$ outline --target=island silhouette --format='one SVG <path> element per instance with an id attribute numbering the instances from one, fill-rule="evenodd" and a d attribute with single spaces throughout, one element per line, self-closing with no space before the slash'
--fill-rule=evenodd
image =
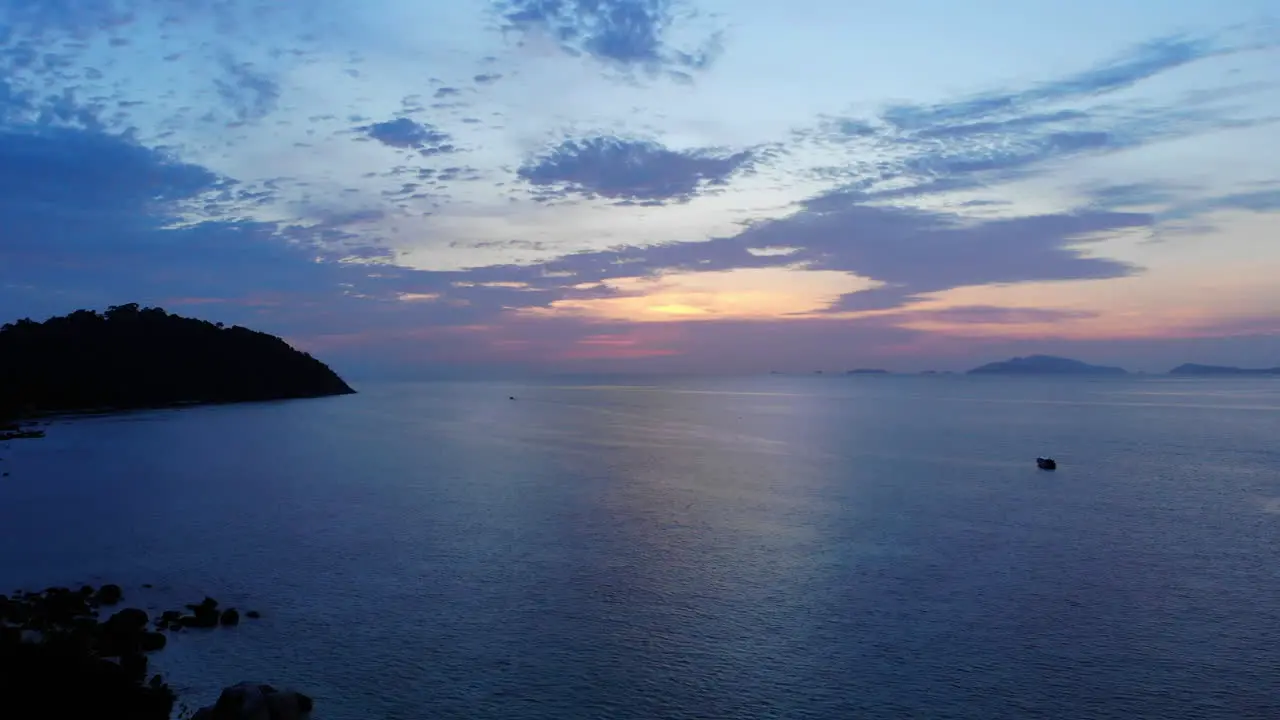
<path id="1" fill-rule="evenodd" d="M 1122 368 L 1089 364 L 1078 360 L 1046 355 L 1033 355 L 1025 357 L 1015 357 L 1005 361 L 993 362 L 969 370 L 967 374 L 987 374 L 1020 375 L 1036 374 L 1075 375 L 1124 375 L 1128 372 Z"/>
<path id="2" fill-rule="evenodd" d="M 1228 366 L 1205 365 L 1190 363 L 1178 366 L 1169 372 L 1173 375 L 1208 376 L 1265 376 L 1269 375 L 1280 376 L 1280 366 L 1271 368 L 1244 368 Z"/>
<path id="3" fill-rule="evenodd" d="M 224 403 L 303 398 L 348 394 L 356 392 L 324 363 L 275 336 L 245 328 L 179 316 L 158 308 L 130 304 L 109 307 L 104 313 L 80 310 L 40 322 L 25 319 L 0 326 L 0 418 L 75 411 L 120 410 L 191 404 Z"/>
<path id="4" fill-rule="evenodd" d="M 976 375 L 1101 375 L 1117 376 L 1130 374 L 1121 367 L 1094 365 L 1075 359 L 1045 355 L 1032 355 L 1024 357 L 1015 357 L 1008 360 L 988 363 L 970 370 L 965 374 Z M 1178 376 L 1280 376 L 1280 367 L 1266 368 L 1245 368 L 1187 363 L 1173 368 L 1167 374 Z"/>

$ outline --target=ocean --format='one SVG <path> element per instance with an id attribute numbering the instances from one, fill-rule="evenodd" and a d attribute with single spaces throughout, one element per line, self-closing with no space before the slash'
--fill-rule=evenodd
<path id="1" fill-rule="evenodd" d="M 763 378 L 364 385 L 356 396 L 56 420 L 44 439 L 9 442 L 0 458 L 0 590 L 114 581 L 125 587 L 126 603 L 161 610 L 209 596 L 264 617 L 230 629 L 179 632 L 154 660 L 191 707 L 213 701 L 220 687 L 250 678 L 300 689 L 316 698 L 316 720 L 810 718 L 1275 718 L 1280 707 L 1280 382 L 1264 379 L 768 376 Z M 1039 471 L 1035 457 L 1056 457 L 1058 471 Z"/>

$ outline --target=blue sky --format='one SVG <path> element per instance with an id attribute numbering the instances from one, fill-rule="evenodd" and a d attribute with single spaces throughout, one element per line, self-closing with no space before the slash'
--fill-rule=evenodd
<path id="1" fill-rule="evenodd" d="M 133 302 L 275 332 L 356 375 L 425 375 L 458 371 L 671 371 L 959 367 L 1000 355 L 1051 351 L 1151 370 L 1186 361 L 1280 364 L 1280 250 L 1273 238 L 1280 191 L 1280 30 L 1273 1 L 850 3 L 831 0 L 479 0 L 437 4 L 403 0 L 272 2 L 253 0 L 0 0 L 0 312 L 6 319 Z"/>

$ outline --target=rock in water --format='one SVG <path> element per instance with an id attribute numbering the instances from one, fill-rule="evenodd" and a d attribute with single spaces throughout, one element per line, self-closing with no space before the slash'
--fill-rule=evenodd
<path id="1" fill-rule="evenodd" d="M 121 589 L 118 585 L 110 584 L 101 586 L 97 598 L 98 602 L 103 605 L 114 605 L 118 603 L 122 600 L 123 594 Z"/>
<path id="2" fill-rule="evenodd" d="M 163 649 L 167 644 L 167 640 L 166 636 L 158 632 L 143 632 L 139 638 L 139 643 L 140 649 L 144 652 L 154 652 Z"/>
<path id="3" fill-rule="evenodd" d="M 126 676 L 130 678 L 132 682 L 140 685 L 147 675 L 148 661 L 145 655 L 135 653 L 123 655 L 120 658 L 120 666 L 123 670 Z"/>
<path id="4" fill-rule="evenodd" d="M 269 685 L 250 682 L 241 682 L 222 691 L 215 705 L 201 709 L 193 715 L 192 720 L 308 720 L 313 706 L 311 698 L 295 691 L 279 690 Z"/>
<path id="5" fill-rule="evenodd" d="M 193 611 L 193 615 L 183 617 L 178 621 L 185 627 L 209 628 L 217 627 L 221 618 L 221 614 L 217 608 L 217 601 L 207 596 L 201 604 L 190 604 L 186 606 Z"/>
<path id="6" fill-rule="evenodd" d="M 114 614 L 107 620 L 106 624 L 113 627 L 122 629 L 141 630 L 148 624 L 148 617 L 145 611 L 137 608 L 127 608 Z"/>

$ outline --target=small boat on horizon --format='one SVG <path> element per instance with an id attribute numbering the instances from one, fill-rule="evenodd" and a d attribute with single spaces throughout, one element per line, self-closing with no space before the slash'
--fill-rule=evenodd
<path id="1" fill-rule="evenodd" d="M 1037 457 L 1036 461 L 1038 469 L 1045 470 L 1056 470 L 1056 462 L 1054 459 L 1047 457 Z"/>

